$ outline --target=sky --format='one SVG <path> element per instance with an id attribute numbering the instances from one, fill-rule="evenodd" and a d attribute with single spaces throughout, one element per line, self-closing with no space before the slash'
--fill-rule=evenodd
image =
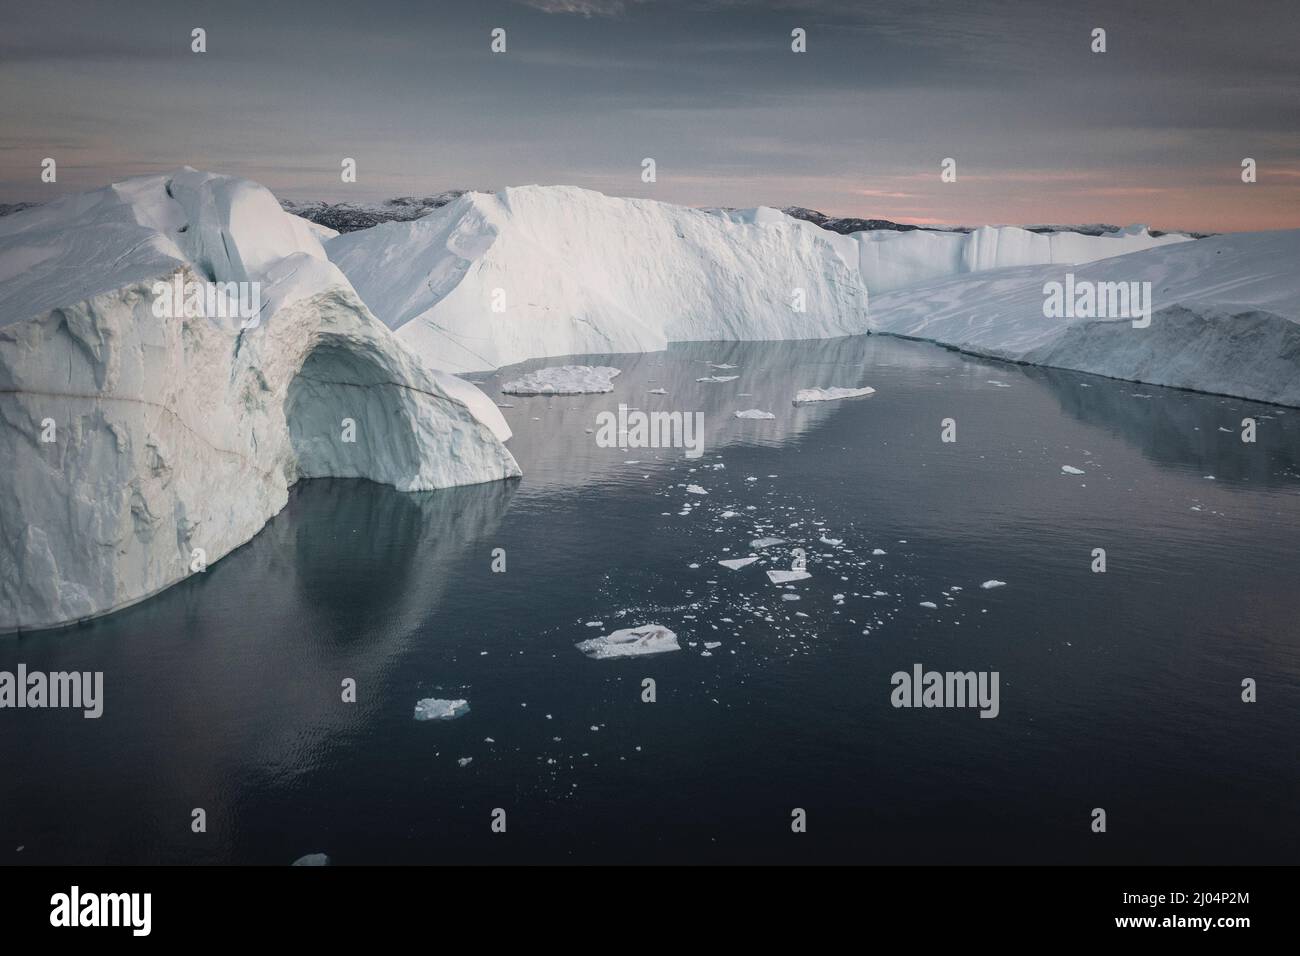
<path id="1" fill-rule="evenodd" d="M 135 2 L 0 2 L 0 202 L 40 200 L 182 165 L 253 178 L 283 198 L 362 201 L 467 188 L 559 183 L 695 206 L 804 205 L 831 214 L 924 223 L 1145 223 L 1164 229 L 1235 231 L 1300 227 L 1300 0 L 1124 0 L 1066 3 L 1049 0 L 512 0 Z M 1257 183 L 1242 183 L 1241 162 L 1249 156 L 1257 163 Z M 357 182 L 341 182 L 342 158 L 357 160 Z M 207 53 L 191 52 L 193 28 L 206 29 Z M 491 52 L 491 30 L 506 30 L 506 53 Z M 1106 53 L 1091 52 L 1093 28 L 1106 29 Z M 57 183 L 41 182 L 41 161 L 57 162 Z M 943 159 L 956 159 L 956 181 L 940 181 Z M 795 28 L 806 31 L 807 53 L 790 50 Z M 642 160 L 655 159 L 656 182 L 642 182 Z"/>

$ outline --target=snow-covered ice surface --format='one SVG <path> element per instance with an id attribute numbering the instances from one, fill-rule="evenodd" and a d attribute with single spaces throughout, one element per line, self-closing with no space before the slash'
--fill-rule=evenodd
<path id="1" fill-rule="evenodd" d="M 836 387 L 828 388 L 814 388 L 800 389 L 796 394 L 793 400 L 793 405 L 802 405 L 871 395 L 875 393 L 875 389 L 871 387 L 854 388 Z"/>
<path id="2" fill-rule="evenodd" d="M 590 658 L 602 659 L 648 655 L 680 650 L 676 634 L 667 628 L 659 625 L 644 625 L 639 627 L 617 630 L 609 634 L 579 642 L 575 646 Z"/>
<path id="3" fill-rule="evenodd" d="M 503 384 L 501 388 L 503 393 L 523 396 L 538 395 L 570 395 L 607 393 L 613 391 L 613 379 L 621 373 L 621 369 L 605 366 L 565 365 L 544 368 L 530 372 L 520 378 Z"/>
<path id="4" fill-rule="evenodd" d="M 469 712 L 470 708 L 468 701 L 461 699 L 450 699 L 426 698 L 417 702 L 414 711 L 414 719 L 418 721 L 447 720 L 458 718 Z"/>
<path id="5" fill-rule="evenodd" d="M 190 576 L 249 540 L 287 502 L 289 486 L 303 476 L 363 477 L 411 492 L 487 481 L 520 474 L 503 441 L 511 434 L 498 409 L 480 390 L 452 376 L 430 371 L 371 314 L 341 272 L 327 258 L 309 223 L 283 212 L 271 193 L 252 182 L 183 169 L 74 195 L 0 219 L 0 457 L 7 465 L 0 500 L 0 631 L 59 625 L 124 607 Z M 245 330 L 239 318 L 156 316 L 154 282 L 177 277 L 186 283 L 259 282 L 261 322 Z M 342 442 L 343 419 L 354 423 L 356 442 Z M 52 421 L 55 442 L 39 440 Z"/>

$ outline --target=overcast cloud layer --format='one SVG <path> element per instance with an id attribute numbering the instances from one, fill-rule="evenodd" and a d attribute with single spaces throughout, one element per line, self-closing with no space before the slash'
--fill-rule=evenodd
<path id="1" fill-rule="evenodd" d="M 0 41 L 0 202 L 41 199 L 183 164 L 250 177 L 291 198 L 367 199 L 529 183 L 563 183 L 693 205 L 806 205 L 834 214 L 947 223 L 1143 222 L 1167 228 L 1230 230 L 1300 227 L 1300 3 L 1157 0 L 1061 4 L 1046 1 L 902 2 L 691 0 L 535 0 L 502 2 L 56 2 L 18 5 L 9 0 Z M 40 162 L 46 155 L 58 160 L 58 184 L 40 183 Z M 1242 157 L 1258 160 L 1259 183 L 1240 182 Z M 358 160 L 357 184 L 340 183 L 341 158 Z M 958 182 L 940 183 L 940 160 L 957 158 Z M 207 29 L 208 53 L 190 53 L 190 30 Z M 489 32 L 507 29 L 508 53 L 490 53 Z M 1108 53 L 1089 52 L 1092 28 L 1106 28 Z M 790 31 L 806 29 L 808 53 L 790 52 Z M 641 183 L 642 158 L 657 162 L 658 183 Z"/>

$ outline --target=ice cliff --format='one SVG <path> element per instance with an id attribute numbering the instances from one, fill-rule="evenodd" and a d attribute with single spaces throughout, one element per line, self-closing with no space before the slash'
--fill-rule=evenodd
<path id="1" fill-rule="evenodd" d="M 0 218 L 0 456 L 7 472 L 0 488 L 0 631 L 59 625 L 126 606 L 189 576 L 249 540 L 286 504 L 288 487 L 303 476 L 365 477 L 406 491 L 493 481 L 520 473 L 504 442 L 510 432 L 492 402 L 470 384 L 428 369 L 377 320 L 325 254 L 313 226 L 282 211 L 271 193 L 254 183 L 183 169 L 172 174 L 138 178 Z M 158 314 L 159 284 L 178 281 L 204 290 L 214 283 L 247 283 L 261 294 L 256 317 Z"/>

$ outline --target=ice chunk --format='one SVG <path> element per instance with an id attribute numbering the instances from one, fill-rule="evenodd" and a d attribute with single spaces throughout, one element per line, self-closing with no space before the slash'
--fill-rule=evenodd
<path id="1" fill-rule="evenodd" d="M 805 570 L 768 570 L 766 573 L 772 583 L 777 584 L 783 584 L 796 581 L 804 580 L 810 578 L 811 574 Z"/>
<path id="2" fill-rule="evenodd" d="M 762 537 L 751 540 L 750 547 L 756 549 L 763 549 L 772 546 L 784 543 L 785 540 L 778 537 Z"/>
<path id="3" fill-rule="evenodd" d="M 709 493 L 702 487 L 695 484 L 689 484 L 685 490 L 689 493 L 699 495 L 706 495 Z"/>
<path id="4" fill-rule="evenodd" d="M 736 380 L 739 376 L 732 375 L 730 376 L 721 376 L 715 375 L 713 376 L 703 377 L 696 380 L 697 382 L 712 383 L 723 383 Z"/>
<path id="5" fill-rule="evenodd" d="M 586 655 L 594 659 L 603 659 L 646 655 L 681 650 L 675 633 L 661 625 L 651 624 L 633 628 L 618 630 L 608 635 L 579 642 L 575 646 Z"/>
<path id="6" fill-rule="evenodd" d="M 451 700 L 433 698 L 419 700 L 415 706 L 414 719 L 421 721 L 436 720 L 448 720 L 458 718 L 469 712 L 469 704 L 465 699 Z"/>
<path id="7" fill-rule="evenodd" d="M 330 860 L 327 854 L 321 853 L 313 853 L 302 856 L 293 862 L 292 866 L 326 866 L 330 864 Z"/>
<path id="8" fill-rule="evenodd" d="M 983 582 L 980 586 L 984 589 L 991 589 L 1001 587 L 1006 585 L 1006 582 L 994 579 Z"/>
<path id="9" fill-rule="evenodd" d="M 733 570 L 740 569 L 758 560 L 757 556 L 751 556 L 745 558 L 720 560 L 716 563 Z"/>
<path id="10" fill-rule="evenodd" d="M 1073 475 L 1081 475 L 1086 473 L 1082 470 L 1069 465 L 1062 465 L 1061 470 L 1063 473 Z"/>
<path id="11" fill-rule="evenodd" d="M 569 395 L 607 393 L 613 390 L 612 379 L 622 373 L 620 369 L 604 366 L 569 365 L 551 367 L 535 370 L 502 386 L 502 391 L 507 394 L 522 395 Z"/>
<path id="12" fill-rule="evenodd" d="M 875 389 L 871 387 L 855 388 L 831 387 L 826 389 L 818 388 L 800 389 L 793 400 L 793 405 L 798 405 L 835 400 L 871 395 L 875 393 Z"/>
<path id="13" fill-rule="evenodd" d="M 734 413 L 736 418 L 740 419 L 763 420 L 774 420 L 776 416 L 772 413 L 756 409 L 747 409 L 749 410 L 738 411 Z"/>

